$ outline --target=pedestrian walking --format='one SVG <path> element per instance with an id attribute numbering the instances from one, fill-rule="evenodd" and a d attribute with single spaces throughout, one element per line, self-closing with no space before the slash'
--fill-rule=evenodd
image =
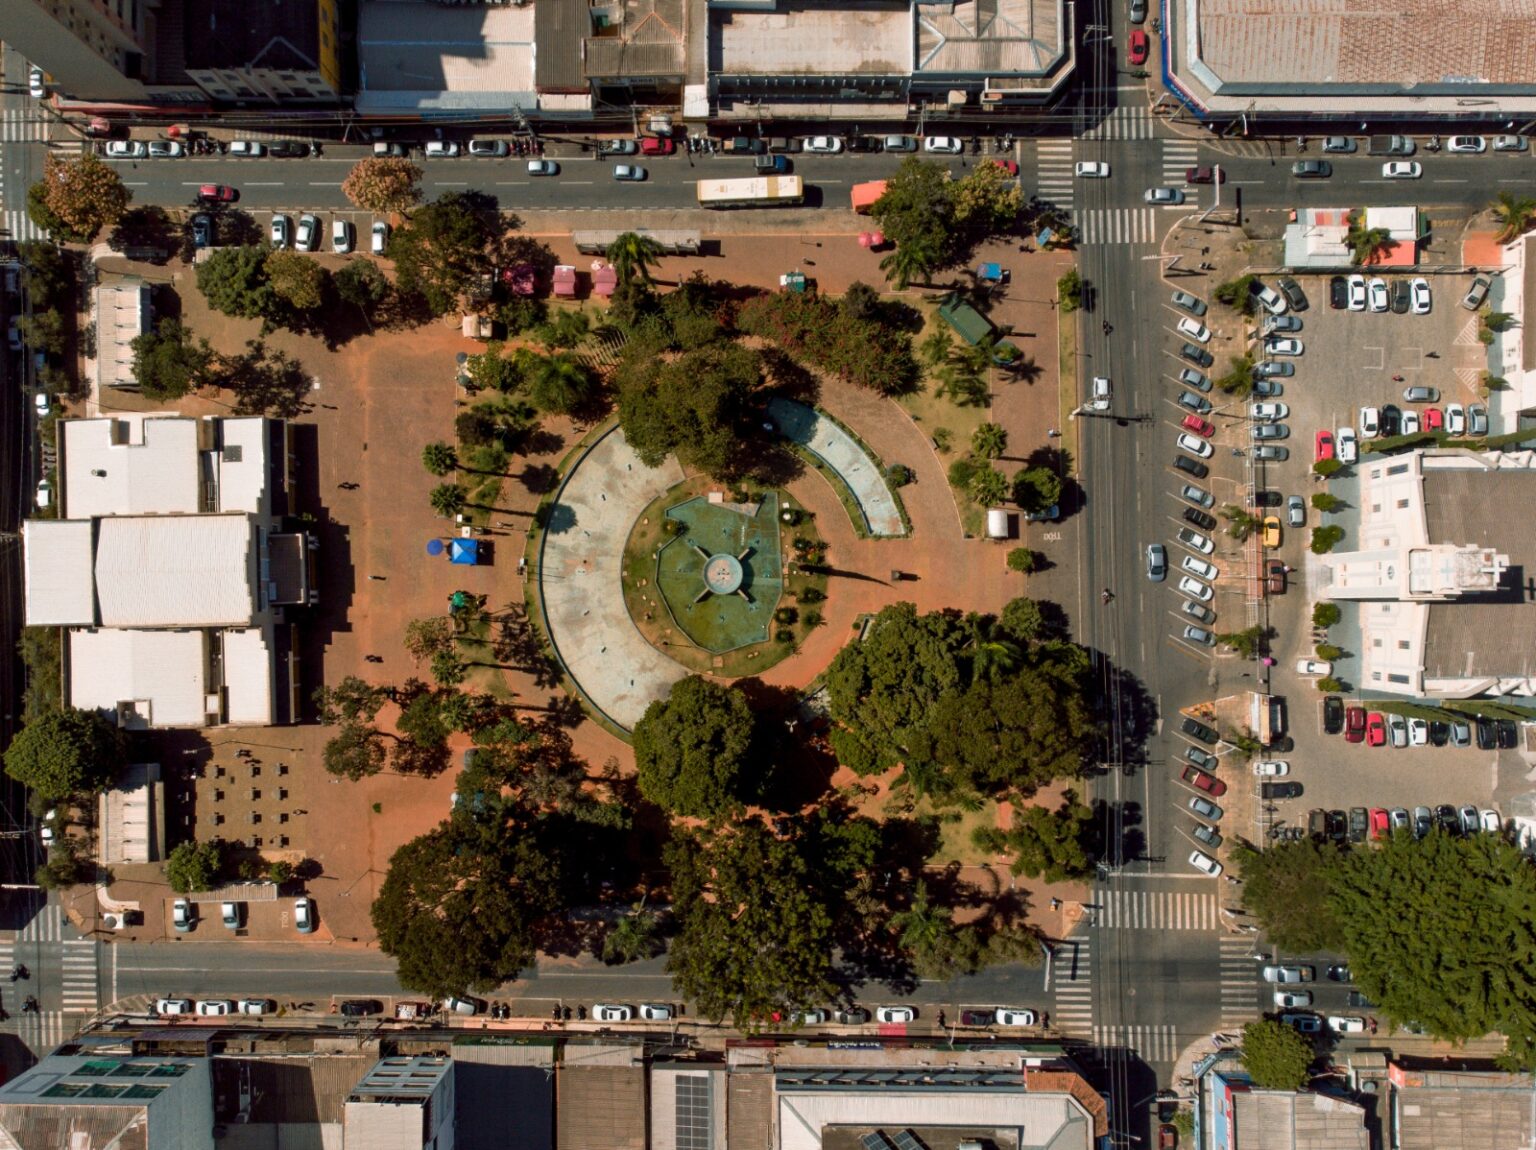
<path id="1" fill-rule="evenodd" d="M 368 575 L 368 579 L 372 581 L 386 581 L 386 577 L 381 575 L 373 574 Z"/>

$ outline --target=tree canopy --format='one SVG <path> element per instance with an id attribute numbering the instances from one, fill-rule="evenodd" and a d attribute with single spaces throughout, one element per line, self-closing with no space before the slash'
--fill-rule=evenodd
<path id="1" fill-rule="evenodd" d="M 750 397 L 762 381 L 762 365 L 758 353 L 738 345 L 712 345 L 689 351 L 670 361 L 627 361 L 619 379 L 619 417 L 628 443 L 647 466 L 658 467 L 669 454 L 675 454 L 683 464 L 724 479 L 734 475 L 744 466 L 739 444 L 748 426 Z"/>
<path id="2" fill-rule="evenodd" d="M 343 182 L 342 191 L 356 207 L 376 213 L 405 213 L 420 202 L 422 168 L 406 159 L 394 157 L 369 157 L 357 162 Z"/>
<path id="3" fill-rule="evenodd" d="M 833 916 L 820 893 L 822 877 L 814 873 L 798 842 L 777 837 L 755 818 L 711 833 L 685 831 L 675 836 L 664 852 L 672 878 L 673 904 L 680 926 L 669 953 L 668 966 L 680 994 L 695 1004 L 697 1012 L 716 1021 L 729 1016 L 738 1027 L 764 1023 L 774 1011 L 786 1012 L 826 1001 L 836 993 L 831 981 Z"/>
<path id="4" fill-rule="evenodd" d="M 134 359 L 134 377 L 145 397 L 159 401 L 178 399 L 211 381 L 211 369 L 218 360 L 207 340 L 195 336 L 177 319 L 165 317 L 159 320 L 153 329 L 134 338 L 131 343 Z"/>
<path id="5" fill-rule="evenodd" d="M 45 209 L 45 219 L 33 221 L 54 231 L 56 239 L 72 242 L 89 242 L 100 230 L 114 226 L 127 209 L 132 195 L 116 171 L 91 152 L 86 152 L 71 161 L 55 153 L 48 154 L 45 160 L 44 179 L 33 189 L 42 189 L 28 201 Z"/>
<path id="6" fill-rule="evenodd" d="M 214 310 L 238 318 L 263 318 L 273 310 L 274 294 L 266 279 L 265 267 L 268 251 L 260 245 L 215 248 L 196 269 L 197 286 Z"/>
<path id="7" fill-rule="evenodd" d="M 224 863 L 223 841 L 216 839 L 206 842 L 184 841 L 169 852 L 165 864 L 167 880 L 173 891 L 180 894 L 210 890 L 218 884 Z"/>
<path id="8" fill-rule="evenodd" d="M 1305 953 L 1338 948 L 1341 941 L 1331 902 L 1331 870 L 1340 856 L 1337 847 L 1308 839 L 1277 844 L 1262 852 L 1245 843 L 1236 845 L 1231 858 L 1243 877 L 1245 904 L 1265 922 L 1270 940 L 1279 948 Z"/>
<path id="9" fill-rule="evenodd" d="M 979 828 L 973 837 L 980 847 L 1014 855 L 1011 872 L 1053 883 L 1084 878 L 1093 873 L 1094 861 L 1088 848 L 1093 829 L 1094 815 L 1092 808 L 1078 801 L 1074 792 L 1068 791 L 1059 810 L 1030 806 L 1015 812 L 1012 825 L 1007 831 L 989 827 Z"/>
<path id="10" fill-rule="evenodd" d="M 1299 1090 L 1307 1081 L 1309 1068 L 1315 1057 L 1315 1051 L 1307 1039 L 1292 1027 L 1274 1020 L 1261 1020 L 1246 1024 L 1242 1033 L 1242 1062 L 1254 1084 L 1262 1088 L 1289 1091 Z"/>
<path id="11" fill-rule="evenodd" d="M 42 715 L 24 726 L 4 753 L 6 773 L 47 801 L 58 801 L 77 795 L 95 795 L 113 785 L 126 756 L 122 733 L 98 712 L 72 708 Z"/>
<path id="12" fill-rule="evenodd" d="M 640 791 L 646 798 L 674 814 L 705 818 L 725 813 L 760 791 L 764 780 L 754 776 L 760 768 L 753 751 L 755 716 L 741 691 L 691 675 L 675 684 L 666 700 L 653 701 L 632 733 Z"/>
<path id="13" fill-rule="evenodd" d="M 949 263 L 953 251 L 955 215 L 951 177 L 945 165 L 915 157 L 906 157 L 886 182 L 885 191 L 871 208 L 871 214 L 887 238 L 899 251 L 904 248 L 927 255 L 928 272 Z"/>
<path id="14" fill-rule="evenodd" d="M 481 277 L 492 270 L 489 248 L 495 238 L 490 218 L 472 194 L 449 192 L 414 212 L 408 225 L 393 230 L 386 254 L 395 261 L 397 289 L 403 294 L 421 297 L 433 314 L 440 315 L 456 309 L 461 298 L 477 288 Z"/>

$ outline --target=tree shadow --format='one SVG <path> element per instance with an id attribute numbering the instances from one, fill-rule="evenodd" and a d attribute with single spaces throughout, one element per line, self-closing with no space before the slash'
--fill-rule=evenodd
<path id="1" fill-rule="evenodd" d="M 163 265 L 188 242 L 178 221 L 173 221 L 164 208 L 157 205 L 144 205 L 127 210 L 110 233 L 107 242 L 110 250 L 123 255 L 131 249 L 139 249 L 140 253 L 137 257 L 155 265 Z"/>
<path id="2" fill-rule="evenodd" d="M 311 390 L 311 381 L 300 363 L 279 350 L 269 350 L 261 339 L 248 341 L 245 353 L 224 360 L 219 385 L 236 393 L 232 408 L 235 415 L 265 415 L 293 418 L 309 410 L 308 396 Z"/>
<path id="3" fill-rule="evenodd" d="M 1102 761 L 1107 767 L 1119 763 L 1124 774 L 1132 774 L 1136 768 L 1147 764 L 1148 742 L 1155 731 L 1160 713 L 1156 696 L 1148 691 L 1144 682 L 1130 671 L 1115 665 L 1102 652 L 1090 651 L 1091 660 L 1101 669 L 1101 679 L 1108 688 L 1101 697 L 1114 707 L 1114 716 L 1100 715 L 1105 735 Z"/>
<path id="4" fill-rule="evenodd" d="M 515 477 L 531 494 L 542 495 L 553 491 L 559 486 L 560 474 L 557 468 L 547 464 L 528 464 Z"/>
<path id="5" fill-rule="evenodd" d="M 775 393 L 813 407 L 818 403 L 820 394 L 820 379 L 816 374 L 808 370 L 795 359 L 776 347 L 765 347 L 759 352 L 763 365 L 767 386 Z"/>
<path id="6" fill-rule="evenodd" d="M 764 772 L 756 795 L 746 797 L 773 811 L 797 811 L 825 797 L 838 763 L 823 740 L 807 738 L 810 725 L 797 690 L 769 685 L 754 676 L 737 680 L 735 685 L 747 699 L 755 718 L 752 758 Z"/>

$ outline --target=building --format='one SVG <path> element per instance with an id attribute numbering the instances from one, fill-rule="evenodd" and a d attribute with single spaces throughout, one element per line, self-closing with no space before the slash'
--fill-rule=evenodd
<path id="1" fill-rule="evenodd" d="M 321 105 L 339 103 L 343 94 L 340 48 L 340 27 L 337 0 L 272 0 L 256 5 L 243 0 L 202 0 L 186 4 L 183 66 L 188 77 L 211 98 L 224 104 Z"/>
<path id="2" fill-rule="evenodd" d="M 1397 1150 L 1481 1150 L 1491 1147 L 1524 1148 L 1536 1147 L 1536 1087 L 1531 1076 L 1489 1070 L 1434 1067 L 1419 1069 L 1395 1061 L 1387 1067 L 1390 1143 Z"/>
<path id="3" fill-rule="evenodd" d="M 98 1147 L 193 1150 L 214 1150 L 214 1105 L 208 1058 L 202 1054 L 141 1052 L 132 1044 L 87 1042 L 68 1044 L 0 1087 L 0 1143 L 17 1148 Z"/>
<path id="4" fill-rule="evenodd" d="M 137 389 L 139 385 L 134 373 L 133 340 L 151 330 L 153 318 L 150 286 L 138 277 L 107 275 L 92 290 L 92 316 L 96 333 L 94 390 L 98 399 L 102 388 L 112 387 Z"/>
<path id="5" fill-rule="evenodd" d="M 1316 272 L 1325 271 L 1358 272 L 1353 260 L 1353 250 L 1348 241 L 1351 218 L 1358 209 L 1338 208 L 1305 208 L 1297 210 L 1296 219 L 1285 228 L 1285 266 L 1294 270 Z M 1405 270 L 1414 267 L 1418 261 L 1418 244 L 1425 224 L 1416 207 L 1370 207 L 1359 213 L 1365 230 L 1381 229 L 1387 233 L 1388 242 L 1367 261 L 1369 267 Z"/>
<path id="6" fill-rule="evenodd" d="M 1201 1075 L 1200 1104 L 1197 1117 L 1198 1145 L 1203 1150 L 1373 1150 L 1365 1107 L 1352 1099 L 1317 1091 L 1279 1091 L 1256 1087 L 1236 1059 L 1222 1059 Z"/>
<path id="7" fill-rule="evenodd" d="M 1532 29 L 1528 10 L 1517 0 L 1491 0 L 1468 13 L 1453 35 L 1427 36 L 1419 13 L 1408 7 L 1371 0 L 1341 6 L 1320 0 L 1297 0 L 1280 10 L 1257 11 L 1242 0 L 1164 0 L 1152 10 L 1162 16 L 1160 58 L 1169 92 L 1200 119 L 1227 121 L 1243 131 L 1275 131 L 1264 121 L 1292 123 L 1312 119 L 1350 121 L 1350 131 L 1387 130 L 1392 122 L 1475 117 L 1490 124 L 1516 118 L 1505 130 L 1512 131 L 1536 109 L 1536 77 L 1529 64 Z"/>
<path id="8" fill-rule="evenodd" d="M 536 29 L 536 5 L 467 4 L 449 5 L 411 0 L 365 0 L 357 6 L 358 89 L 353 103 L 360 115 L 371 117 L 430 116 L 483 116 L 490 119 L 486 131 L 504 131 L 523 125 L 523 117 L 540 106 L 535 81 Z M 559 4 L 561 19 L 586 20 L 587 4 Z M 588 110 L 584 83 L 576 97 L 579 112 Z"/>
<path id="9" fill-rule="evenodd" d="M 344 1136 L 347 1145 L 377 1150 L 455 1150 L 454 1062 L 444 1056 L 415 1055 L 386 1057 L 375 1064 L 349 1094 L 344 1109 Z"/>
<path id="10" fill-rule="evenodd" d="M 158 3 L 147 0 L 0 0 L 0 20 L 8 46 L 46 70 L 58 90 L 102 100 L 136 100 L 145 97 Z"/>
<path id="11" fill-rule="evenodd" d="M 58 428 L 59 518 L 30 520 L 23 527 L 26 624 L 64 627 L 64 697 L 75 707 L 102 711 L 127 729 L 267 724 L 292 721 L 296 708 L 290 612 L 317 602 L 314 572 L 316 540 L 305 531 L 285 528 L 292 501 L 288 423 L 258 418 L 135 417 L 60 421 Z"/>

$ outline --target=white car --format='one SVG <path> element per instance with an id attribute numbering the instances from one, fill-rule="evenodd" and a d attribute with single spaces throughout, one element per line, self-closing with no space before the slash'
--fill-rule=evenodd
<path id="1" fill-rule="evenodd" d="M 1414 435 L 1420 433 L 1420 416 L 1418 412 L 1413 410 L 1407 410 L 1402 413 L 1400 435 Z"/>
<path id="2" fill-rule="evenodd" d="M 1369 310 L 1373 312 L 1386 312 L 1389 307 L 1389 294 L 1385 281 L 1378 277 L 1372 277 L 1367 283 L 1369 306 Z"/>
<path id="3" fill-rule="evenodd" d="M 1456 403 L 1447 404 L 1444 412 L 1445 430 L 1448 435 L 1453 436 L 1465 435 L 1466 429 L 1466 413 L 1463 405 Z"/>
<path id="4" fill-rule="evenodd" d="M 1289 761 L 1279 760 L 1265 760 L 1254 763 L 1253 773 L 1258 777 L 1284 777 L 1289 774 L 1290 766 Z"/>
<path id="5" fill-rule="evenodd" d="M 383 255 L 388 244 L 390 233 L 390 225 L 384 221 L 376 221 L 372 224 L 370 247 L 371 253 L 375 255 Z"/>
<path id="6" fill-rule="evenodd" d="M 923 141 L 923 151 L 927 153 L 940 154 L 960 154 L 963 150 L 963 143 L 959 138 L 940 136 L 925 137 Z"/>
<path id="7" fill-rule="evenodd" d="M 1213 591 L 1211 587 L 1192 576 L 1187 575 L 1182 577 L 1177 587 L 1180 592 L 1201 602 L 1209 602 L 1213 597 Z"/>
<path id="8" fill-rule="evenodd" d="M 1213 581 L 1219 578 L 1219 569 L 1215 564 L 1192 555 L 1185 555 L 1181 561 L 1182 570 L 1208 581 Z"/>
<path id="9" fill-rule="evenodd" d="M 340 254 L 346 254 L 352 252 L 353 242 L 352 226 L 349 221 L 341 219 L 334 219 L 332 230 L 332 244 L 333 252 Z"/>
<path id="10" fill-rule="evenodd" d="M 43 99 L 47 94 L 45 74 L 41 67 L 33 66 L 29 70 L 29 95 L 35 99 Z"/>
<path id="11" fill-rule="evenodd" d="M 917 1012 L 915 1008 L 903 1006 L 884 1006 L 876 1008 L 875 1015 L 877 1023 L 894 1024 L 910 1023 L 917 1019 Z"/>
<path id="12" fill-rule="evenodd" d="M 1429 314 L 1432 308 L 1432 298 L 1430 286 L 1425 278 L 1416 278 L 1410 281 L 1411 305 L 1412 314 L 1420 315 Z"/>
<path id="13" fill-rule="evenodd" d="M 1354 464 L 1358 458 L 1358 438 L 1353 427 L 1342 427 L 1335 430 L 1335 447 L 1337 460 L 1344 464 Z"/>
<path id="14" fill-rule="evenodd" d="M 1112 391 L 1111 381 L 1105 377 L 1094 377 L 1092 381 L 1092 395 L 1090 403 L 1090 408 L 1095 411 L 1106 411 L 1110 410 Z"/>
<path id="15" fill-rule="evenodd" d="M 626 164 L 616 164 L 613 169 L 613 178 L 619 182 L 643 182 L 647 179 L 648 173 L 646 168 L 642 166 Z"/>
<path id="16" fill-rule="evenodd" d="M 431 141 L 425 144 L 424 155 L 429 158 L 454 158 L 460 155 L 460 146 L 457 142 L 447 141 Z"/>
<path id="17" fill-rule="evenodd" d="M 46 391 L 40 390 L 34 394 L 34 409 L 38 419 L 43 419 L 51 414 L 51 403 L 49 395 Z"/>
<path id="18" fill-rule="evenodd" d="M 649 1003 L 640 1005 L 639 1012 L 641 1020 L 664 1021 L 672 1019 L 673 1015 L 673 1009 L 670 1005 L 657 1003 Z"/>
<path id="19" fill-rule="evenodd" d="M 196 1015 L 205 1017 L 224 1016 L 234 1013 L 235 1008 L 233 1002 L 229 1000 L 199 1000 L 196 1006 Z"/>
<path id="20" fill-rule="evenodd" d="M 313 900 L 307 897 L 300 897 L 294 901 L 294 921 L 295 929 L 300 933 L 313 933 L 315 926 L 315 916 Z"/>
<path id="21" fill-rule="evenodd" d="M 1367 1027 L 1366 1021 L 1358 1016 L 1329 1016 L 1327 1020 L 1329 1027 L 1337 1034 L 1345 1035 L 1366 1033 Z"/>
<path id="22" fill-rule="evenodd" d="M 1273 288 L 1260 284 L 1255 287 L 1254 294 L 1264 308 L 1272 315 L 1280 315 L 1286 313 L 1288 309 L 1288 303 L 1284 296 Z"/>
<path id="23" fill-rule="evenodd" d="M 112 159 L 137 159 L 144 158 L 147 154 L 147 147 L 145 142 L 136 140 L 108 141 L 105 150 L 106 157 Z"/>
<path id="24" fill-rule="evenodd" d="M 1447 143 L 1446 150 L 1451 153 L 1466 154 L 1481 154 L 1487 149 L 1487 142 L 1482 136 L 1451 136 Z"/>
<path id="25" fill-rule="evenodd" d="M 1382 164 L 1382 179 L 1419 179 L 1422 174 L 1422 165 L 1415 161 L 1393 161 Z"/>
<path id="26" fill-rule="evenodd" d="M 527 174 L 531 177 L 550 177 L 559 175 L 560 167 L 556 161 L 545 159 L 536 159 L 527 161 Z"/>
<path id="27" fill-rule="evenodd" d="M 1287 965 L 1266 965 L 1261 970 L 1261 976 L 1266 983 L 1287 985 L 1315 981 L 1315 969 L 1309 965 L 1289 964 Z"/>
<path id="28" fill-rule="evenodd" d="M 1273 1004 L 1279 1008 L 1302 1008 L 1311 1006 L 1313 996 L 1310 990 L 1277 990 L 1273 992 Z"/>
<path id="29" fill-rule="evenodd" d="M 287 216 L 281 215 L 274 215 L 271 221 L 269 236 L 273 248 L 284 249 L 288 247 L 291 241 L 290 234 L 290 222 Z"/>
<path id="30" fill-rule="evenodd" d="M 1007 1027 L 1030 1027 L 1037 1024 L 1037 1016 L 1035 1012 L 1026 1008 L 998 1008 L 995 1012 L 995 1021 L 996 1025 Z"/>
<path id="31" fill-rule="evenodd" d="M 1250 418 L 1260 422 L 1272 422 L 1286 418 L 1289 414 L 1289 409 L 1287 404 L 1280 402 L 1260 402 L 1252 405 L 1250 409 Z"/>
<path id="32" fill-rule="evenodd" d="M 149 142 L 147 148 L 147 158 L 180 158 L 186 155 L 185 145 L 178 141 L 173 140 L 169 141 L 155 140 Z"/>
<path id="33" fill-rule="evenodd" d="M 1428 746 L 1428 724 L 1425 719 L 1418 717 L 1410 717 L 1408 721 L 1409 731 L 1409 741 L 1411 746 Z"/>
<path id="34" fill-rule="evenodd" d="M 318 218 L 311 214 L 305 213 L 300 216 L 296 234 L 295 247 L 301 251 L 315 251 L 319 243 L 320 224 Z"/>
<path id="35" fill-rule="evenodd" d="M 1502 832 L 1502 821 L 1498 811 L 1493 809 L 1483 809 L 1480 814 L 1480 826 L 1483 833 L 1498 834 Z"/>
<path id="36" fill-rule="evenodd" d="M 51 505 L 52 485 L 50 479 L 44 477 L 39 483 L 36 489 L 35 498 L 36 506 L 41 509 L 48 509 Z"/>
<path id="37" fill-rule="evenodd" d="M 1184 451 L 1201 458 L 1208 458 L 1212 456 L 1213 449 L 1210 443 L 1203 438 L 1189 433 L 1180 433 L 1177 439 L 1177 446 Z"/>
<path id="38" fill-rule="evenodd" d="M 174 1016 L 191 1014 L 195 1008 L 192 1000 L 183 998 L 163 998 L 156 1000 L 154 1008 L 156 1014 L 167 1016 Z"/>
<path id="39" fill-rule="evenodd" d="M 1191 528 L 1181 528 L 1178 533 L 1177 538 L 1184 545 L 1202 554 L 1209 555 L 1214 552 L 1214 543 L 1208 536 Z"/>
<path id="40" fill-rule="evenodd" d="M 1149 204 L 1160 205 L 1182 205 L 1185 200 L 1185 194 L 1181 189 L 1170 187 L 1157 187 L 1148 189 L 1144 194 L 1144 201 Z"/>
<path id="41" fill-rule="evenodd" d="M 1265 340 L 1263 346 L 1265 354 L 1272 356 L 1284 356 L 1293 357 L 1302 355 L 1304 351 L 1303 341 L 1292 338 L 1278 338 L 1272 337 Z"/>
<path id="42" fill-rule="evenodd" d="M 257 1016 L 264 1015 L 276 1010 L 276 1004 L 274 1000 L 265 998 L 250 998 L 238 1000 L 238 1013 L 242 1015 Z"/>
<path id="43" fill-rule="evenodd" d="M 1375 438 L 1381 434 L 1380 423 L 1380 414 L 1378 409 L 1373 407 L 1361 407 L 1360 412 L 1360 430 L 1363 438 Z"/>
<path id="44" fill-rule="evenodd" d="M 841 138 L 829 136 L 814 136 L 806 139 L 803 144 L 803 150 L 808 153 L 821 154 L 837 154 L 843 152 L 844 144 Z"/>
<path id="45" fill-rule="evenodd" d="M 592 1012 L 593 1020 L 604 1022 L 629 1022 L 633 1016 L 633 1011 L 630 1006 L 621 1004 L 613 1004 L 599 1003 L 594 1005 Z"/>
<path id="46" fill-rule="evenodd" d="M 788 1017 L 792 1025 L 810 1026 L 823 1025 L 828 1021 L 828 1015 L 825 1010 L 812 1008 L 804 1011 L 794 1012 Z"/>
<path id="47" fill-rule="evenodd" d="M 265 148 L 260 142 L 247 140 L 235 140 L 228 143 L 227 154 L 233 157 L 239 157 L 258 158 L 265 154 Z"/>
<path id="48" fill-rule="evenodd" d="M 1180 333 L 1186 335 L 1202 344 L 1208 342 L 1211 336 L 1210 331 L 1196 319 L 1189 317 L 1184 317 L 1178 320 L 1177 328 Z"/>
<path id="49" fill-rule="evenodd" d="M 1078 178 L 1108 178 L 1110 174 L 1110 165 L 1103 161 L 1080 161 L 1075 164 L 1074 173 Z"/>
<path id="50" fill-rule="evenodd" d="M 1331 662 L 1323 660 L 1307 659 L 1303 658 L 1296 662 L 1296 672 L 1301 675 L 1307 676 L 1328 677 L 1332 672 Z"/>
<path id="51" fill-rule="evenodd" d="M 1199 850 L 1195 850 L 1189 856 L 1188 861 L 1191 866 L 1205 875 L 1212 877 L 1219 877 L 1223 872 L 1223 866 L 1210 856 Z"/>
<path id="52" fill-rule="evenodd" d="M 1350 275 L 1347 280 L 1348 294 L 1347 308 L 1352 311 L 1364 311 L 1367 307 L 1367 287 L 1365 278 L 1360 275 Z"/>

